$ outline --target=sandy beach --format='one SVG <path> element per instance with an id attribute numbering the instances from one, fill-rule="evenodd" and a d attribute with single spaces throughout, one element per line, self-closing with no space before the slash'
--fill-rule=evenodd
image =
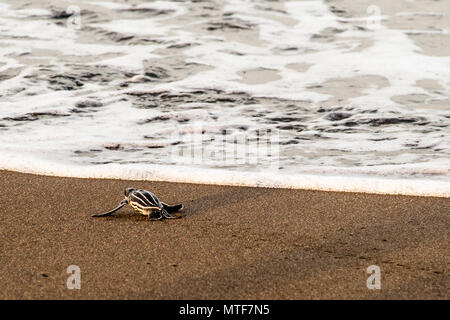
<path id="1" fill-rule="evenodd" d="M 61 178 L 0 171 L 0 236 L 1 256 L 0 271 L 0 299 L 360 299 L 448 299 L 448 237 L 450 200 L 446 198 L 392 196 L 279 189 L 247 188 L 155 182 Z M 109 218 L 91 218 L 91 214 L 110 210 L 122 199 L 123 189 L 129 186 L 152 190 L 168 203 L 182 202 L 185 206 L 182 219 L 151 222 L 128 207 Z M 66 286 L 68 275 L 65 271 L 70 264 L 81 268 L 81 290 L 69 290 Z M 377 264 L 381 270 L 381 290 L 368 290 L 366 267 Z"/>
<path id="2" fill-rule="evenodd" d="M 0 299 L 449 299 L 450 155 L 450 14 L 448 1 L 329 0 L 325 1 L 173 1 L 115 0 L 81 1 L 5 0 L 0 4 Z M 118 205 L 127 186 L 154 191 L 163 202 L 185 204 L 181 219 L 151 222 L 127 206 L 108 218 L 94 218 L 90 215 L 109 211 Z M 81 289 L 69 290 L 67 267 L 74 265 L 81 270 Z M 381 290 L 367 288 L 369 266 L 378 266 L 381 273 Z M 446 197 L 405 196 L 395 194 L 429 195 Z M 312 191 L 308 189 L 351 191 L 347 192 Z M 233 187 L 226 184 L 270 187 Z"/>

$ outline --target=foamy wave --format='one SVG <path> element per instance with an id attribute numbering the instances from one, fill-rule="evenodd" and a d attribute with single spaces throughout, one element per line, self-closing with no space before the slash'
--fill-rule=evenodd
<path id="1" fill-rule="evenodd" d="M 129 164 L 125 166 L 114 164 L 109 164 L 92 166 L 72 165 L 37 159 L 13 156 L 2 154 L 0 158 L 0 169 L 16 171 L 25 173 L 67 177 L 113 179 L 148 181 L 167 181 L 172 182 L 257 187 L 303 189 L 325 191 L 352 192 L 400 195 L 450 197 L 450 181 L 445 181 L 416 178 L 411 179 L 370 176 L 350 176 L 348 170 L 341 171 L 335 168 L 326 175 L 322 174 L 284 174 L 274 170 L 251 172 L 246 172 L 235 170 L 207 169 L 180 166 L 148 165 Z M 394 175 L 399 173 L 396 169 L 391 168 L 383 174 L 390 173 Z M 412 170 L 419 172 L 417 166 L 413 166 Z M 409 170 L 404 168 L 400 170 Z"/>
<path id="2" fill-rule="evenodd" d="M 322 1 L 221 1 L 184 2 L 156 1 L 149 3 L 123 4 L 105 1 L 79 1 L 81 27 L 77 29 L 68 26 L 69 14 L 63 4 L 39 2 L 44 9 L 28 1 L 11 1 L 9 5 L 0 3 L 2 37 L 0 41 L 0 166 L 5 169 L 44 174 L 68 176 L 180 181 L 187 182 L 403 194 L 448 196 L 450 145 L 450 111 L 448 107 L 450 92 L 450 57 L 425 54 L 419 42 L 412 40 L 425 34 L 435 37 L 447 37 L 449 28 L 429 28 L 424 23 L 397 30 L 387 25 L 399 18 L 406 25 L 410 19 L 428 19 L 432 24 L 443 17 L 435 11 L 426 12 L 416 2 L 410 5 L 411 12 L 355 17 Z M 208 151 L 236 150 L 231 162 L 224 162 L 218 157 L 187 163 L 186 158 L 173 156 L 179 149 L 191 147 Z M 276 159 L 268 154 L 261 156 L 257 146 L 245 142 L 258 140 L 251 134 L 259 131 L 277 133 L 277 139 L 270 142 L 277 148 Z M 380 23 L 374 27 L 374 19 Z"/>

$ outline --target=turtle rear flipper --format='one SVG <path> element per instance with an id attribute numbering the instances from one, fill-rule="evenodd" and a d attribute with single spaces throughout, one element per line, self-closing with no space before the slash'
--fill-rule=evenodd
<path id="1" fill-rule="evenodd" d="M 161 211 L 161 212 L 164 218 L 169 219 L 173 219 L 180 218 L 180 216 L 178 215 L 173 215 L 164 209 L 162 210 Z"/>
<path id="2" fill-rule="evenodd" d="M 163 216 L 160 212 L 164 210 L 158 211 L 160 210 L 152 210 L 149 215 L 149 219 L 152 220 L 160 220 L 164 217 Z"/>
<path id="3" fill-rule="evenodd" d="M 174 213 L 179 211 L 183 209 L 183 205 L 181 204 L 169 205 L 165 203 L 161 202 L 165 210 L 170 213 Z"/>

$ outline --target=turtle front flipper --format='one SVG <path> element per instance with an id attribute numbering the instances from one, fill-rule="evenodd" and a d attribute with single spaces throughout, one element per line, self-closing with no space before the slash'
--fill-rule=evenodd
<path id="1" fill-rule="evenodd" d="M 183 209 L 183 205 L 181 204 L 169 205 L 163 202 L 160 203 L 162 204 L 164 209 L 169 213 L 174 213 L 179 211 Z"/>
<path id="2" fill-rule="evenodd" d="M 92 217 L 104 217 L 109 216 L 113 214 L 127 204 L 127 202 L 125 198 L 117 207 L 112 210 L 105 213 L 99 214 L 93 214 Z"/>

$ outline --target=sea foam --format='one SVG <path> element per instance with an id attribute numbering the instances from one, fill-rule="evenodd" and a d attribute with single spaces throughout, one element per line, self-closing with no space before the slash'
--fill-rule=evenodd
<path id="1" fill-rule="evenodd" d="M 257 2 L 228 0 L 209 6 L 204 3 L 177 3 L 162 1 L 132 5 L 105 1 L 79 1 L 81 29 L 73 29 L 63 18 L 66 7 L 35 8 L 32 4 L 1 4 L 0 77 L 0 168 L 32 173 L 88 178 L 104 178 L 202 183 L 233 185 L 450 197 L 450 111 L 448 104 L 450 93 L 450 57 L 425 55 L 421 46 L 410 37 L 431 32 L 435 36 L 448 34 L 448 30 L 390 29 L 385 22 L 404 16 L 440 18 L 435 12 L 412 11 L 380 16 L 345 17 L 337 15 L 322 1 Z M 258 132 L 271 132 L 270 145 L 277 148 L 275 153 L 261 153 Z M 184 150 L 193 150 L 190 158 L 173 156 Z M 230 162 L 216 156 L 223 151 Z M 215 151 L 215 156 L 204 156 L 204 152 Z M 375 17 L 381 22 L 376 25 L 372 24 Z"/>

